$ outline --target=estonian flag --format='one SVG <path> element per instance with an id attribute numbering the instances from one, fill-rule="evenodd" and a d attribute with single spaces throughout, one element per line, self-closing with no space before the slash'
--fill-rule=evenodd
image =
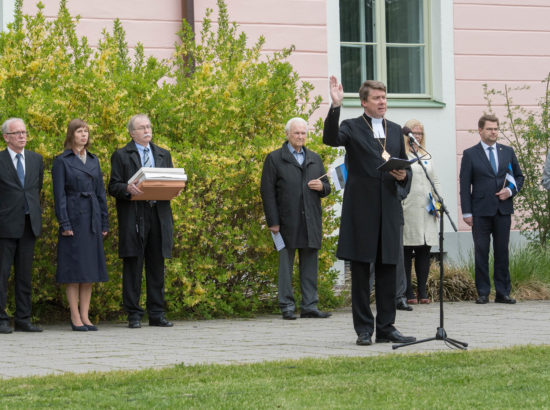
<path id="1" fill-rule="evenodd" d="M 330 176 L 337 192 L 341 190 L 344 189 L 347 178 L 347 170 L 344 162 L 342 164 L 336 167 L 330 172 Z"/>
<path id="2" fill-rule="evenodd" d="M 426 207 L 427 212 L 431 215 L 437 218 L 439 218 L 439 207 L 432 195 L 430 191 L 428 194 L 428 199 Z"/>
<path id="3" fill-rule="evenodd" d="M 508 165 L 508 170 L 505 177 L 505 185 L 507 180 L 508 182 L 508 183 L 507 187 L 511 189 L 513 193 L 514 190 L 517 191 L 517 187 L 515 179 L 513 175 L 513 172 L 512 167 L 510 162 Z"/>

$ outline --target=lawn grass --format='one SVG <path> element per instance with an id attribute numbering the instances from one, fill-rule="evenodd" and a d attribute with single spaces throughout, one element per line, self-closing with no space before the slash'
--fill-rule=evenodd
<path id="1" fill-rule="evenodd" d="M 418 408 L 546 408 L 550 406 L 550 346 L 535 347 L 531 346 L 487 351 L 454 351 L 425 354 L 401 354 L 359 358 L 310 359 L 242 365 L 227 365 L 177 366 L 160 370 L 133 371 L 9 379 L 0 382 L 0 407 L 8 409 L 23 408 L 162 408 L 265 409 L 334 408 L 340 409 L 393 408 L 413 409 Z"/>

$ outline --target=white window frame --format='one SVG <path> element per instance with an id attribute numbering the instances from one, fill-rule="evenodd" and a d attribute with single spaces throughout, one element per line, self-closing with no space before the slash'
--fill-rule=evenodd
<path id="1" fill-rule="evenodd" d="M 431 31 L 431 0 L 423 0 L 423 17 L 424 43 L 416 43 L 412 45 L 409 43 L 391 43 L 391 47 L 416 47 L 419 45 L 424 45 L 424 73 L 425 93 L 388 93 L 388 98 L 403 99 L 427 99 L 432 97 L 433 93 L 432 68 Z M 375 79 L 387 84 L 387 60 L 386 53 L 387 49 L 385 19 L 385 0 L 375 0 L 375 10 L 374 29 L 376 42 L 339 42 L 339 52 L 342 44 L 355 45 L 374 45 L 376 59 L 374 68 L 375 72 Z M 357 97 L 357 90 L 345 92 L 345 97 Z M 364 13 L 364 7 L 360 11 Z M 362 17 L 360 21 L 365 21 Z M 359 29 L 364 30 L 364 26 Z M 366 71 L 362 69 L 362 73 Z"/>

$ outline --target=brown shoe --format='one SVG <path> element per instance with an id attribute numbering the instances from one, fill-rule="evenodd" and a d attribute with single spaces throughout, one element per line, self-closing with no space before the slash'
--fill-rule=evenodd
<path id="1" fill-rule="evenodd" d="M 423 298 L 419 300 L 419 303 L 422 304 L 430 304 L 431 302 L 429 298 Z"/>
<path id="2" fill-rule="evenodd" d="M 414 305 L 418 304 L 418 300 L 416 299 L 408 299 L 407 302 L 410 306 L 411 304 Z"/>

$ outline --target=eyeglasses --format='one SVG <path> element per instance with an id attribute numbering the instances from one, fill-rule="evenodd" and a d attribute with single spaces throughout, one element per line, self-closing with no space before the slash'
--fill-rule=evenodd
<path id="1" fill-rule="evenodd" d="M 8 135 L 13 135 L 17 136 L 21 135 L 22 136 L 26 136 L 27 134 L 27 132 L 25 131 L 18 131 L 14 132 L 9 132 L 5 134 Z"/>
<path id="2" fill-rule="evenodd" d="M 425 134 L 422 132 L 412 132 L 413 135 L 418 136 L 422 136 Z"/>
<path id="3" fill-rule="evenodd" d="M 152 125 L 148 124 L 150 125 L 146 125 L 135 128 L 135 130 L 144 131 L 150 129 L 148 130 L 152 130 L 153 129 Z"/>

